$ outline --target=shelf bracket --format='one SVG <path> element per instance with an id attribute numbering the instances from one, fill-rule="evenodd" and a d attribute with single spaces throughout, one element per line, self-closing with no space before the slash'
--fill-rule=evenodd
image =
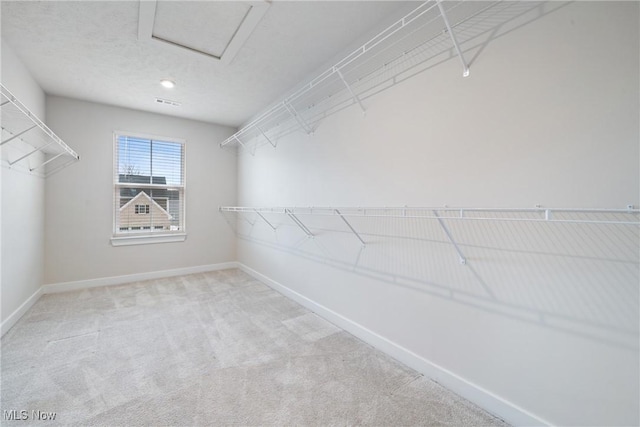
<path id="1" fill-rule="evenodd" d="M 79 159 L 75 158 L 75 157 L 65 163 L 57 167 L 52 170 L 49 171 L 44 175 L 47 176 L 47 177 L 52 175 L 63 169 L 79 160 Z"/>
<path id="2" fill-rule="evenodd" d="M 362 111 L 363 115 L 365 115 L 366 111 L 359 97 L 357 96 L 348 83 L 339 69 L 334 67 L 335 72 L 336 72 L 342 81 L 353 98 L 358 104 L 360 107 Z"/>
<path id="3" fill-rule="evenodd" d="M 283 105 L 285 108 L 293 118 L 297 121 L 300 126 L 307 134 L 311 134 L 312 133 L 312 129 L 311 128 L 306 122 L 297 112 L 294 107 L 287 102 L 288 101 L 283 101 Z"/>
<path id="4" fill-rule="evenodd" d="M 460 263 L 461 264 L 465 265 L 466 263 L 466 259 L 457 244 L 455 240 L 452 236 L 449 230 L 443 220 L 439 217 L 438 213 L 434 209 L 433 213 L 449 240 L 453 245 L 458 254 Z"/>
<path id="5" fill-rule="evenodd" d="M 272 231 L 276 231 L 276 227 L 271 224 L 257 209 L 254 209 L 254 212 L 266 223 L 274 230 Z"/>
<path id="6" fill-rule="evenodd" d="M 264 137 L 273 147 L 274 148 L 276 148 L 276 144 L 273 142 L 271 140 L 266 134 L 260 127 L 256 125 L 256 127 Z"/>
<path id="7" fill-rule="evenodd" d="M 41 164 L 33 168 L 29 168 L 30 172 L 34 172 L 33 171 L 42 167 L 49 163 L 66 154 L 69 154 L 65 152 L 61 152 L 63 153 L 60 153 L 48 160 L 47 160 Z"/>
<path id="8" fill-rule="evenodd" d="M 53 144 L 54 143 L 53 141 L 43 146 L 45 147 L 37 148 L 24 155 L 13 161 L 8 162 L 9 166 L 11 166 L 28 157 L 34 154 L 39 151 L 40 151 L 49 146 Z"/>
<path id="9" fill-rule="evenodd" d="M 242 148 L 246 148 L 244 143 L 235 135 L 233 135 L 233 137 L 238 143 Z"/>
<path id="10" fill-rule="evenodd" d="M 446 13 L 442 5 L 442 0 L 436 0 L 439 10 L 445 24 L 447 31 L 449 34 L 453 43 L 454 47 L 461 62 L 463 67 L 463 76 L 468 77 L 470 73 L 469 67 L 460 48 L 457 40 L 448 20 Z"/>
<path id="11" fill-rule="evenodd" d="M 303 230 L 308 237 L 313 237 L 313 235 L 309 229 L 295 216 L 291 210 L 287 209 L 285 209 L 285 213 L 289 216 L 296 225 Z"/>
<path id="12" fill-rule="evenodd" d="M 244 216 L 242 211 L 236 211 L 238 218 L 250 225 L 252 228 L 255 224 L 255 219 L 253 223 L 250 219 L 249 219 Z"/>
<path id="13" fill-rule="evenodd" d="M 233 137 L 243 149 L 246 149 L 246 146 L 234 133 Z M 255 155 L 255 151 L 248 150 L 251 155 L 253 156 Z"/>
<path id="14" fill-rule="evenodd" d="M 366 245 L 366 244 L 359 234 L 356 231 L 343 215 L 338 209 L 334 209 L 335 213 L 340 216 L 340 217 L 354 234 L 362 244 L 363 246 Z"/>
<path id="15" fill-rule="evenodd" d="M 1 145 L 3 145 L 11 141 L 16 138 L 17 138 L 31 130 L 38 126 L 36 125 L 34 125 L 18 133 L 13 135 L 7 139 L 2 141 L 0 144 Z"/>

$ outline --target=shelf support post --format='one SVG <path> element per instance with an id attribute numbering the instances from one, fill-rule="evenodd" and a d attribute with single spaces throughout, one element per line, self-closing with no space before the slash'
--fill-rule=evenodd
<path id="1" fill-rule="evenodd" d="M 38 126 L 36 125 L 34 125 L 18 133 L 13 135 L 7 139 L 1 142 L 0 145 L 3 145 L 13 140 L 14 139 L 19 137 L 29 131 Z"/>
<path id="2" fill-rule="evenodd" d="M 266 223 L 274 230 L 272 231 L 276 231 L 276 227 L 271 224 L 257 209 L 254 209 L 254 212 Z"/>
<path id="3" fill-rule="evenodd" d="M 253 227 L 255 223 L 255 219 L 253 223 L 250 219 L 249 219 L 244 216 L 246 215 L 243 215 L 244 211 L 232 211 L 236 213 L 238 218 L 243 221 L 247 223 L 252 227 Z"/>
<path id="4" fill-rule="evenodd" d="M 233 137 L 243 149 L 246 149 L 246 146 L 234 133 Z M 255 151 L 253 151 L 249 150 L 249 153 L 253 156 L 255 155 Z"/>
<path id="5" fill-rule="evenodd" d="M 313 237 L 313 235 L 309 229 L 300 221 L 290 209 L 285 209 L 285 213 L 289 216 L 296 225 L 303 230 L 308 237 Z"/>
<path id="6" fill-rule="evenodd" d="M 47 177 L 52 175 L 65 168 L 71 164 L 79 160 L 79 159 L 75 158 L 75 157 L 73 158 L 67 162 L 57 167 L 52 170 L 48 171 L 45 175 Z"/>
<path id="7" fill-rule="evenodd" d="M 244 143 L 234 134 L 233 137 L 239 144 L 242 148 L 246 148 Z"/>
<path id="8" fill-rule="evenodd" d="M 343 215 L 338 209 L 334 209 L 335 213 L 340 216 L 340 217 L 354 234 L 362 244 L 364 247 L 366 244 L 359 234 L 356 231 Z"/>
<path id="9" fill-rule="evenodd" d="M 293 106 L 291 105 L 285 100 L 283 104 L 285 108 L 289 113 L 298 123 L 301 127 L 307 134 L 311 134 L 312 133 L 312 129 L 311 128 L 297 112 Z"/>
<path id="10" fill-rule="evenodd" d="M 455 240 L 451 234 L 448 228 L 442 219 L 434 209 L 433 213 L 449 240 L 453 245 L 455 249 L 458 254 L 460 263 L 460 264 L 466 265 L 466 259 L 457 244 Z"/>
<path id="11" fill-rule="evenodd" d="M 334 68 L 334 69 L 342 81 L 353 98 L 356 101 L 360 107 L 362 111 L 363 115 L 367 113 L 360 99 L 355 93 L 350 86 L 339 69 L 335 67 Z"/>
<path id="12" fill-rule="evenodd" d="M 37 169 L 38 169 L 55 160 L 63 155 L 68 154 L 69 153 L 63 152 L 61 153 L 60 153 L 48 160 L 47 160 L 41 164 L 33 168 L 30 168 L 30 172 L 32 172 Z"/>
<path id="13" fill-rule="evenodd" d="M 460 48 L 457 40 L 453 31 L 451 27 L 445 11 L 441 3 L 443 0 L 436 0 L 439 10 L 445 24 L 447 31 L 449 34 L 453 43 L 454 47 L 461 62 L 463 67 L 463 76 L 468 77 L 470 73 L 469 67 Z"/>
<path id="14" fill-rule="evenodd" d="M 256 127 L 261 133 L 268 142 L 275 148 L 276 148 L 276 144 L 273 142 L 271 140 L 266 134 L 260 127 L 256 125 Z"/>

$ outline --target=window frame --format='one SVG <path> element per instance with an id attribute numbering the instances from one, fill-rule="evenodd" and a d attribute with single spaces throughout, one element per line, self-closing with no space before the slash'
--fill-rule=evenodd
<path id="1" fill-rule="evenodd" d="M 181 242 L 186 240 L 187 232 L 187 214 L 186 199 L 187 187 L 186 183 L 187 179 L 186 165 L 187 151 L 186 139 L 133 132 L 123 131 L 114 131 L 112 147 L 113 151 L 112 172 L 112 188 L 113 192 L 112 205 L 112 213 L 113 211 L 111 242 L 112 246 L 121 246 L 162 243 Z M 134 230 L 129 226 L 127 231 L 119 230 L 122 228 L 117 221 L 117 216 L 116 201 L 119 200 L 119 193 L 120 189 L 118 179 L 118 157 L 119 137 L 128 137 L 146 139 L 153 141 L 176 143 L 181 144 L 182 148 L 182 185 L 177 187 L 181 189 L 183 209 L 182 210 L 182 229 L 178 231 L 168 230 L 164 232 L 153 226 L 147 230 Z M 168 188 L 177 186 L 165 185 Z"/>

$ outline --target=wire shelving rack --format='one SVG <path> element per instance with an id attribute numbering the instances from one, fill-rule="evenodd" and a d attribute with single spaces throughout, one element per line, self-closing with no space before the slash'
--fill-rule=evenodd
<path id="1" fill-rule="evenodd" d="M 630 227 L 640 227 L 640 210 L 631 205 L 621 209 L 549 208 L 539 207 L 527 208 L 431 207 L 267 207 L 254 207 L 224 206 L 219 208 L 219 212 L 229 212 L 241 215 L 254 215 L 276 232 L 277 228 L 270 218 L 274 215 L 285 216 L 309 238 L 314 238 L 314 233 L 304 220 L 304 216 L 332 216 L 340 218 L 364 247 L 367 243 L 365 237 L 357 231 L 352 222 L 356 218 L 386 218 L 435 220 L 457 252 L 461 264 L 466 264 L 467 260 L 446 223 L 453 221 L 500 222 L 517 222 L 563 224 L 582 224 Z"/>
<path id="2" fill-rule="evenodd" d="M 0 102 L 2 138 L 0 145 L 3 149 L 10 144 L 14 144 L 16 149 L 7 154 L 6 161 L 9 167 L 19 164 L 27 165 L 29 172 L 40 173 L 46 177 L 79 160 L 80 156 L 61 139 L 10 92 L 5 86 L 0 84 L 1 97 Z"/>
<path id="3" fill-rule="evenodd" d="M 396 77 L 414 66 L 418 55 L 433 57 L 441 55 L 457 56 L 462 64 L 463 76 L 469 76 L 469 67 L 455 33 L 458 29 L 465 32 L 466 22 L 501 2 L 487 3 L 463 1 L 428 0 L 385 29 L 312 80 L 272 106 L 218 145 L 222 148 L 234 147 L 248 150 L 252 155 L 260 145 L 277 146 L 278 139 L 297 130 L 312 134 L 322 119 L 351 105 L 358 105 L 364 114 L 365 110 L 363 100 L 380 91 L 380 87 L 394 84 Z"/>

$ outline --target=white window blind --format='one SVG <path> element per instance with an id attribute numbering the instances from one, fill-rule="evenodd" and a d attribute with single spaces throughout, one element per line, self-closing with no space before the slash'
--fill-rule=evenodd
<path id="1" fill-rule="evenodd" d="M 167 138 L 155 138 L 127 135 L 116 133 L 114 152 L 114 237 L 164 235 L 185 232 L 185 151 L 184 142 Z"/>

